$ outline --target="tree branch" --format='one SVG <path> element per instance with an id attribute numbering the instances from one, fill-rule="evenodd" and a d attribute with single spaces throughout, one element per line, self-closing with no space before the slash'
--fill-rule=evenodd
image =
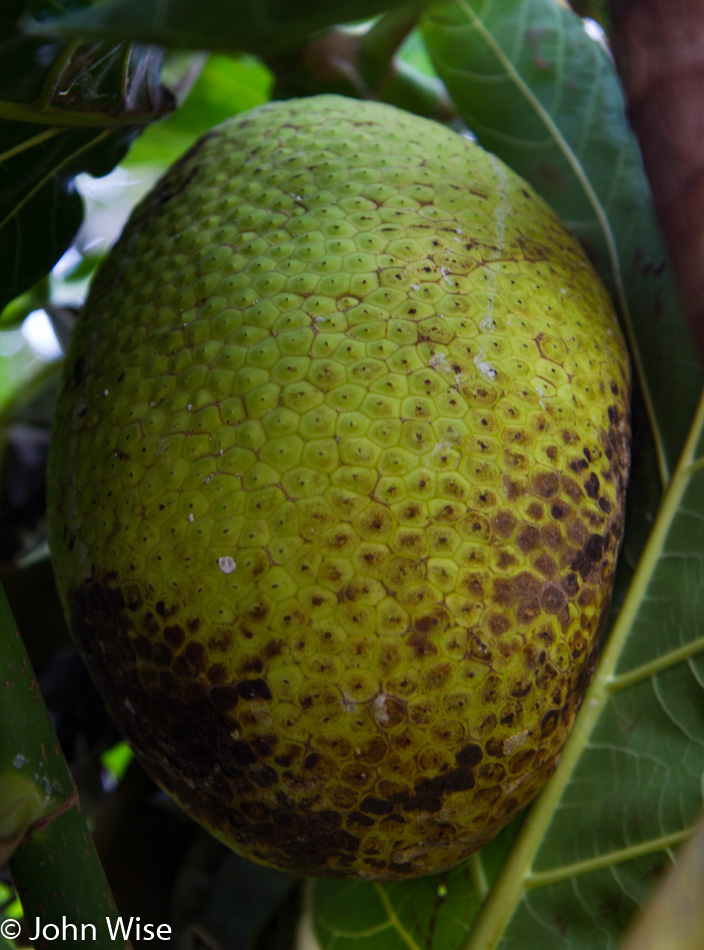
<path id="1" fill-rule="evenodd" d="M 704 360 L 704 107 L 704 7 L 699 0 L 611 0 L 613 28 L 612 46 L 627 98 L 628 116 L 640 142 L 645 167 L 652 189 L 657 213 L 672 262 L 684 309 Z"/>

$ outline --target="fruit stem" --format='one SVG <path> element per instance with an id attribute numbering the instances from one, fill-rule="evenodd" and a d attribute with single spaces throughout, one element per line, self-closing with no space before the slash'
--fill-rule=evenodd
<path id="1" fill-rule="evenodd" d="M 426 3 L 416 3 L 389 11 L 380 17 L 359 38 L 358 65 L 359 71 L 367 86 L 382 100 L 417 114 L 447 123 L 457 120 L 457 113 L 442 84 L 437 78 L 426 75 L 402 60 L 396 55 L 403 42 L 416 26 Z"/>
<path id="2" fill-rule="evenodd" d="M 377 19 L 360 37 L 360 47 L 368 61 L 374 63 L 380 67 L 389 68 L 398 50 L 406 38 L 415 27 L 426 3 L 416 3 L 402 6 L 388 11 Z"/>

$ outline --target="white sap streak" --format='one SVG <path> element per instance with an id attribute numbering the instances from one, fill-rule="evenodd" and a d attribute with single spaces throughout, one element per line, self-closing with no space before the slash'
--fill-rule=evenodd
<path id="1" fill-rule="evenodd" d="M 465 381 L 465 377 L 463 373 L 455 371 L 449 363 L 444 353 L 437 353 L 430 357 L 429 362 L 429 366 L 437 371 L 441 371 L 453 377 L 456 385 L 459 385 Z"/>
<path id="2" fill-rule="evenodd" d="M 489 158 L 498 180 L 498 186 L 499 201 L 495 215 L 495 243 L 498 250 L 502 252 L 504 248 L 506 228 L 505 221 L 512 209 L 512 204 L 508 195 L 509 183 L 508 175 L 506 167 L 493 154 L 489 154 Z"/>
<path id="3" fill-rule="evenodd" d="M 489 159 L 497 179 L 499 201 L 494 213 L 494 244 L 498 258 L 502 258 L 505 245 L 506 235 L 506 220 L 513 209 L 508 193 L 509 187 L 509 182 L 507 170 L 503 163 L 493 155 L 489 153 Z M 482 325 L 487 321 L 491 321 L 493 331 L 493 317 L 495 296 L 498 286 L 497 275 L 488 267 L 486 271 L 487 281 L 487 288 L 489 293 L 485 315 Z"/>
<path id="4" fill-rule="evenodd" d="M 492 381 L 496 377 L 497 373 L 496 369 L 487 362 L 483 351 L 480 351 L 474 358 L 473 362 L 482 377 L 488 381 Z"/>
<path id="5" fill-rule="evenodd" d="M 387 694 L 382 691 L 374 698 L 373 709 L 374 717 L 378 723 L 383 724 L 388 723 L 390 718 L 386 705 Z"/>

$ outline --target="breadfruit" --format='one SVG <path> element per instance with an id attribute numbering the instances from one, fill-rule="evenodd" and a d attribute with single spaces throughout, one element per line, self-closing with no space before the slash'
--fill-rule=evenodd
<path id="1" fill-rule="evenodd" d="M 626 351 L 609 298 L 578 243 L 534 191 L 499 160 L 455 131 L 382 104 L 322 96 L 269 104 L 228 121 L 203 137 L 138 206 L 95 281 L 67 354 L 50 452 L 49 535 L 58 588 L 76 642 L 117 724 L 157 782 L 219 839 L 255 861 L 306 874 L 400 879 L 446 870 L 480 847 L 529 802 L 552 774 L 593 670 L 622 533 L 629 454 L 629 371 Z"/>

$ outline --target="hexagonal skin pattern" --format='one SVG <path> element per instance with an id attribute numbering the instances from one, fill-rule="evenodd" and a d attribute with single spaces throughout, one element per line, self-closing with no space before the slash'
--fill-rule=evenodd
<path id="1" fill-rule="evenodd" d="M 77 326 L 58 403 L 50 460 L 50 540 L 58 585 L 74 635 L 115 719 L 158 782 L 215 835 L 253 860 L 302 873 L 398 879 L 446 870 L 483 845 L 529 801 L 551 775 L 593 669 L 622 531 L 628 448 L 629 368 L 610 300 L 575 240 L 531 189 L 494 157 L 449 129 L 383 105 L 325 96 L 267 105 L 226 123 L 201 139 L 139 206 L 99 275 Z"/>

